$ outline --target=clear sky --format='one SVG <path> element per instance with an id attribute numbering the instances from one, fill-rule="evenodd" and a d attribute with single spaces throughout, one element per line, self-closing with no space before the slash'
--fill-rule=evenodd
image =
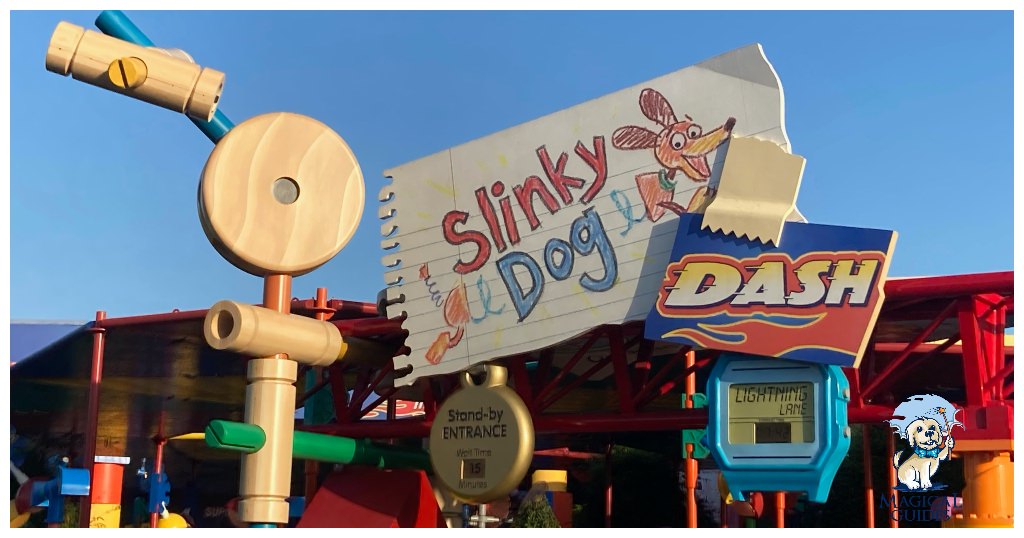
<path id="1" fill-rule="evenodd" d="M 372 302 L 383 283 L 376 197 L 385 169 L 676 70 L 749 43 L 760 42 L 784 85 L 787 130 L 794 152 L 808 159 L 798 205 L 811 222 L 893 229 L 900 232 L 890 276 L 937 275 L 1012 269 L 1013 247 L 1013 12 L 891 12 L 319 13 L 131 11 L 127 13 L 159 46 L 184 48 L 200 63 L 228 74 L 220 108 L 236 123 L 265 112 L 290 111 L 315 117 L 335 129 L 353 148 L 366 178 L 368 199 L 361 227 L 350 244 L 323 268 L 295 280 L 293 296 L 312 297 L 317 286 L 326 286 L 331 296 Z M 46 72 L 42 63 L 51 32 L 60 19 L 91 28 L 98 12 L 11 13 L 11 215 L 11 319 L 91 319 L 97 309 L 118 316 L 204 308 L 223 298 L 260 303 L 261 281 L 234 268 L 219 256 L 204 236 L 195 209 L 198 177 L 213 145 L 184 116 Z"/>

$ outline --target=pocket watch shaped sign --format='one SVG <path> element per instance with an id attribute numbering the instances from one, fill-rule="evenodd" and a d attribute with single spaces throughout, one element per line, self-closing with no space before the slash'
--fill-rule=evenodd
<path id="1" fill-rule="evenodd" d="M 439 409 L 431 429 L 430 440 L 430 459 L 436 475 L 446 487 L 458 497 L 470 502 L 484 503 L 501 498 L 517 487 L 527 473 L 534 451 L 534 429 L 531 416 L 525 404 L 512 389 L 506 386 L 507 370 L 503 367 L 488 365 L 484 381 L 479 385 L 475 384 L 467 371 L 461 374 L 462 388 L 449 397 Z"/>

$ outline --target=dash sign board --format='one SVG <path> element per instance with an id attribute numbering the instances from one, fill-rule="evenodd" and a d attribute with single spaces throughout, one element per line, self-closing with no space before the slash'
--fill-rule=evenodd
<path id="1" fill-rule="evenodd" d="M 711 349 L 857 368 L 883 302 L 883 287 L 897 234 L 891 231 L 791 222 L 785 223 L 779 247 L 707 231 L 701 227 L 702 215 L 688 214 L 680 216 L 671 261 L 662 274 L 664 280 L 645 327 L 646 338 Z"/>

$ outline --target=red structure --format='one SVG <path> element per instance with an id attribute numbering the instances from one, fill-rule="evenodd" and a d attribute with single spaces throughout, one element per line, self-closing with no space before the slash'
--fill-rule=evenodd
<path id="1" fill-rule="evenodd" d="M 424 471 L 386 470 L 351 466 L 331 474 L 319 489 L 296 527 L 303 528 L 341 527 L 346 528 L 414 528 L 447 527 Z"/>
<path id="2" fill-rule="evenodd" d="M 871 427 L 890 418 L 895 404 L 911 394 L 938 392 L 962 409 L 966 430 L 957 436 L 956 452 L 964 456 L 967 484 L 982 488 L 999 488 L 979 475 L 1004 479 L 1013 445 L 1013 347 L 1004 345 L 1004 333 L 1013 316 L 1013 272 L 898 279 L 886 282 L 886 298 L 867 353 L 858 370 L 846 370 L 851 386 L 850 423 L 862 424 L 868 441 Z M 102 312 L 86 328 L 93 343 L 90 374 L 84 377 L 80 367 L 57 374 L 42 361 L 26 360 L 12 368 L 12 402 L 18 402 L 22 391 L 44 390 L 54 375 L 66 375 L 89 405 L 51 410 L 46 425 L 75 429 L 84 424 L 86 461 L 91 461 L 99 441 L 112 435 L 161 440 L 190 431 L 200 431 L 211 418 L 223 418 L 231 404 L 240 409 L 239 391 L 222 387 L 244 377 L 244 358 L 210 350 L 201 343 L 203 310 L 124 318 L 104 319 Z M 683 405 L 681 396 L 698 388 L 717 353 L 644 340 L 642 322 L 618 326 L 601 326 L 558 346 L 500 360 L 510 371 L 511 384 L 531 409 L 537 434 L 660 431 L 704 428 L 708 411 Z M 301 406 L 315 391 L 331 386 L 336 420 L 329 424 L 296 426 L 304 430 L 360 438 L 386 439 L 427 437 L 437 407 L 458 385 L 454 375 L 425 378 L 408 387 L 401 386 L 402 371 L 395 371 L 389 356 L 374 364 L 336 363 L 318 374 L 319 382 L 297 400 Z M 390 347 L 395 355 L 406 353 L 402 320 L 380 317 L 378 305 L 325 298 L 327 292 L 319 292 L 317 299 L 291 300 L 292 313 L 327 319 L 347 335 L 365 337 Z M 106 408 L 136 409 L 147 391 L 160 399 L 167 423 L 153 416 L 131 431 L 104 432 L 113 427 L 97 417 Z M 995 495 L 965 491 L 964 512 L 996 523 L 1013 509 Z M 360 420 L 384 402 L 393 410 L 397 399 L 423 401 L 425 415 L 400 419 L 391 411 L 386 420 Z M 105 381 L 112 373 L 115 378 L 133 377 L 141 388 L 126 396 Z M 29 434 L 33 424 L 12 409 L 12 424 Z M 307 495 L 316 489 L 316 468 L 310 467 L 304 479 Z M 219 395 L 205 394 L 202 383 L 215 377 Z M 139 348 L 150 350 L 149 362 L 139 364 Z M 875 485 L 867 477 L 864 490 L 870 500 Z M 198 403 L 223 398 L 228 407 Z M 872 502 L 867 503 L 868 526 L 874 521 Z M 74 333 L 65 338 L 73 344 L 86 335 Z M 870 469 L 869 450 L 863 449 L 865 469 Z M 36 356 L 61 352 L 58 344 Z M 195 395 L 182 398 L 182 386 Z M 889 484 L 895 485 L 895 474 L 889 469 Z M 178 408 L 191 398 L 186 412 Z M 184 374 L 189 383 L 175 382 Z M 313 502 L 326 486 L 321 484 Z"/>
<path id="3" fill-rule="evenodd" d="M 968 440 L 1012 440 L 1013 349 L 1002 344 L 1007 321 L 1013 312 L 1013 272 L 892 280 L 886 283 L 886 299 L 870 348 L 859 370 L 846 369 L 852 391 L 850 419 L 854 423 L 879 423 L 891 417 L 895 402 L 916 391 L 939 385 L 956 388 L 962 396 L 953 400 L 966 410 L 968 432 L 958 436 Z M 571 357 L 556 370 L 553 366 L 554 349 L 504 359 L 515 389 L 530 407 L 538 433 L 576 433 L 675 430 L 704 427 L 707 419 L 707 410 L 678 408 L 678 399 L 672 398 L 673 411 L 656 402 L 672 392 L 679 392 L 688 375 L 706 369 L 717 353 L 702 349 L 691 366 L 684 365 L 689 348 L 678 348 L 666 357 L 654 358 L 655 343 L 643 339 L 641 322 L 621 326 L 601 326 L 561 346 L 559 351 L 572 350 Z M 420 387 L 427 410 L 423 418 L 370 423 L 358 421 L 366 410 L 393 396 L 397 390 L 381 382 L 394 374 L 389 363 L 376 371 L 364 370 L 354 384 L 343 384 L 343 375 L 351 366 L 336 364 L 330 368 L 339 423 L 302 429 L 354 437 L 427 437 L 436 406 L 456 386 L 454 376 L 433 378 Z M 591 413 L 566 413 L 552 412 L 573 391 L 610 367 L 615 388 L 607 410 Z M 400 335 L 399 320 L 380 320 L 347 322 L 350 328 L 367 323 Z M 569 375 L 586 357 L 588 368 L 580 375 Z M 372 406 L 363 405 L 370 394 L 380 394 Z M 606 354 L 592 351 L 598 342 L 606 344 Z M 354 389 L 356 397 L 349 401 L 339 397 Z"/>

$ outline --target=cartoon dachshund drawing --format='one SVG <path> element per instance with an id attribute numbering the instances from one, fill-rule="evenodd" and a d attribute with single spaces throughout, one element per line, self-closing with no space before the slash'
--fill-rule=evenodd
<path id="1" fill-rule="evenodd" d="M 636 176 L 636 182 L 651 222 L 657 222 L 667 209 L 679 214 L 687 210 L 673 201 L 676 173 L 681 172 L 695 182 L 705 182 L 710 178 L 711 172 L 707 156 L 729 138 L 736 121 L 732 116 L 722 125 L 706 133 L 690 116 L 684 115 L 682 122 L 677 118 L 669 102 L 656 90 L 648 88 L 641 92 L 639 102 L 641 113 L 662 127 L 658 133 L 643 127 L 632 125 L 621 127 L 613 133 L 612 140 L 614 147 L 623 150 L 653 149 L 658 162 L 667 169 L 654 173 L 644 173 Z"/>

